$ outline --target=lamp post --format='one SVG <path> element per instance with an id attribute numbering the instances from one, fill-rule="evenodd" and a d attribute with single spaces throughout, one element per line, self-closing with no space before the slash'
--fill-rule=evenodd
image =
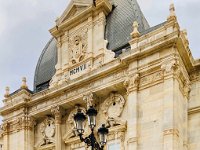
<path id="1" fill-rule="evenodd" d="M 88 147 L 91 147 L 91 150 L 103 150 L 104 147 L 107 141 L 107 135 L 109 131 L 108 130 L 105 126 L 105 124 L 104 124 L 98 129 L 99 141 L 100 141 L 98 144 L 97 140 L 94 135 L 94 129 L 96 125 L 96 122 L 97 110 L 92 106 L 87 110 L 86 115 L 88 116 L 88 120 L 89 126 L 91 130 L 91 134 L 87 137 L 85 138 L 83 137 L 84 129 L 84 121 L 86 120 L 86 116 L 82 113 L 80 109 L 78 109 L 78 110 L 74 117 L 76 128 L 77 131 L 81 141 L 86 143 Z"/>

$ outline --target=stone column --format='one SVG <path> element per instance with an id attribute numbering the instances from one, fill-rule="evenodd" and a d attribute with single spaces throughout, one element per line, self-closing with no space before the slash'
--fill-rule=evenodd
<path id="1" fill-rule="evenodd" d="M 178 150 L 179 131 L 176 125 L 177 120 L 176 119 L 175 114 L 176 116 L 176 95 L 178 91 L 177 90 L 177 84 L 178 84 L 175 78 L 175 75 L 178 67 L 177 64 L 176 60 L 172 59 L 168 60 L 167 60 L 162 64 L 161 68 L 163 69 L 164 73 L 164 89 L 163 108 L 163 150 Z"/>
<path id="2" fill-rule="evenodd" d="M 62 141 L 61 126 L 61 119 L 62 117 L 61 112 L 61 108 L 58 106 L 54 106 L 56 107 L 52 107 L 51 111 L 54 116 L 55 116 L 55 129 L 56 127 L 55 132 L 56 130 L 55 135 L 55 150 L 62 150 Z"/>
<path id="3" fill-rule="evenodd" d="M 127 78 L 124 83 L 127 89 L 127 92 L 128 98 L 127 98 L 128 114 L 127 130 L 128 136 L 127 142 L 128 146 L 128 150 L 137 150 L 138 148 L 138 92 L 139 78 L 139 74 L 136 73 L 136 74 L 127 77 Z"/>

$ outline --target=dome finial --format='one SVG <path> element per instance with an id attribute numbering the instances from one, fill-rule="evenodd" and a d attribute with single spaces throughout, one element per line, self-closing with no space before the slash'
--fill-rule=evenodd
<path id="1" fill-rule="evenodd" d="M 27 81 L 25 76 L 24 78 L 23 76 L 22 81 L 21 89 L 28 89 L 27 82 L 26 84 Z"/>
<path id="2" fill-rule="evenodd" d="M 5 92 L 4 97 L 7 98 L 9 97 L 10 93 L 10 88 L 8 86 L 5 88 Z"/>
<path id="3" fill-rule="evenodd" d="M 133 32 L 131 34 L 132 38 L 136 38 L 140 36 L 140 34 L 138 30 L 139 25 L 137 21 L 134 21 L 133 26 Z"/>
<path id="4" fill-rule="evenodd" d="M 177 18 L 176 16 L 174 3 L 172 2 L 170 5 L 169 12 L 170 10 L 170 14 L 167 20 L 169 21 L 174 20 L 178 19 Z"/>

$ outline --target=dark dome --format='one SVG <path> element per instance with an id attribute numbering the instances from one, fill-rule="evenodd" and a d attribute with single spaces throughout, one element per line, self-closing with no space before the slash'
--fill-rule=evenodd
<path id="1" fill-rule="evenodd" d="M 34 91 L 36 92 L 40 91 L 49 87 L 49 83 L 55 73 L 55 66 L 57 62 L 57 46 L 56 41 L 53 37 L 47 44 L 42 52 L 42 53 L 38 61 L 37 66 L 35 71 L 34 84 Z"/>
<path id="2" fill-rule="evenodd" d="M 105 39 L 108 40 L 108 49 L 112 50 L 116 53 L 116 57 L 117 56 L 121 53 L 122 49 L 129 47 L 130 35 L 133 29 L 132 25 L 135 20 L 139 23 L 139 30 L 141 33 L 148 29 L 149 25 L 144 16 L 136 0 L 112 0 L 113 4 L 113 9 L 111 13 L 107 16 L 107 21 L 105 35 Z M 55 73 L 55 66 L 57 62 L 57 55 L 56 40 L 52 38 L 48 43 L 42 53 L 39 59 L 36 69 L 35 73 L 34 86 L 34 91 L 37 92 L 45 89 L 49 87 L 49 83 Z"/>

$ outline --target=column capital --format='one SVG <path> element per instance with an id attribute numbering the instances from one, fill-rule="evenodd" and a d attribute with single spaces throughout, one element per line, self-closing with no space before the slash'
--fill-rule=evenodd
<path id="1" fill-rule="evenodd" d="M 140 76 L 139 73 L 136 73 L 132 75 L 127 75 L 127 76 L 124 82 L 124 86 L 125 86 L 127 90 L 127 94 L 131 93 L 133 91 L 139 90 L 138 89 Z"/>
<path id="2" fill-rule="evenodd" d="M 51 112 L 55 117 L 55 123 L 57 124 L 61 124 L 62 115 L 62 111 L 63 111 L 61 107 L 57 105 L 56 106 L 52 106 L 51 108 Z"/>
<path id="3" fill-rule="evenodd" d="M 3 135 L 7 135 L 9 132 L 10 125 L 8 121 L 4 122 L 1 126 L 1 129 L 3 133 Z"/>
<path id="4" fill-rule="evenodd" d="M 87 92 L 89 93 L 85 93 L 83 96 L 83 100 L 85 101 L 87 105 L 87 109 L 89 109 L 91 105 L 92 107 L 94 104 L 93 96 L 94 96 L 92 92 Z"/>
<path id="5" fill-rule="evenodd" d="M 167 59 L 163 60 L 163 61 L 161 65 L 161 69 L 164 71 L 165 75 L 169 74 L 178 73 L 180 72 L 179 67 L 180 67 L 179 63 L 180 65 L 179 61 L 175 58 L 169 59 L 171 58 Z"/>

